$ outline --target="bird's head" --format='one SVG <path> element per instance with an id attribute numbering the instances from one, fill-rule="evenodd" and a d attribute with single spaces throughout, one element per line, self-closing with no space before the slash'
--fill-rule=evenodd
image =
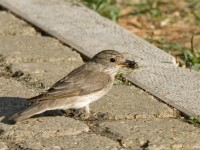
<path id="1" fill-rule="evenodd" d="M 92 59 L 92 61 L 93 61 L 104 66 L 106 68 L 115 68 L 128 67 L 129 63 L 128 62 L 122 54 L 114 50 L 106 50 L 102 51 L 96 54 Z"/>

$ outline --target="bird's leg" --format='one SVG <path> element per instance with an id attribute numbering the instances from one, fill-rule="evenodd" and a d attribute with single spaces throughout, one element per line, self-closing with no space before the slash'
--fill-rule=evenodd
<path id="1" fill-rule="evenodd" d="M 86 107 L 85 105 L 85 111 L 86 111 L 85 115 L 85 119 L 89 119 L 90 117 L 90 120 L 98 120 L 98 116 L 97 116 L 94 114 L 90 112 L 89 103 Z"/>
<path id="2" fill-rule="evenodd" d="M 85 106 L 85 110 L 86 114 L 85 113 L 85 118 L 89 118 L 91 114 L 90 111 L 89 104 Z"/>

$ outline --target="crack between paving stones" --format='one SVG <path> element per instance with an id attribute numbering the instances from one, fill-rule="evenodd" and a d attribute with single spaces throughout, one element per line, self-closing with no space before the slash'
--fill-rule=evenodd
<path id="1" fill-rule="evenodd" d="M 91 118 L 85 119 L 84 110 L 85 109 L 73 110 L 75 109 L 70 109 L 68 110 L 62 111 L 64 116 L 66 117 L 70 117 L 81 122 L 82 122 L 88 126 L 90 130 L 88 133 L 95 134 L 100 136 L 105 137 L 113 141 L 118 143 L 120 147 L 121 148 L 125 149 L 125 148 L 122 143 L 121 139 L 123 138 L 118 135 L 114 134 L 108 130 L 110 129 L 108 128 L 104 128 L 99 126 L 100 124 L 106 121 L 117 121 L 113 119 L 113 120 L 107 118 L 103 118 L 105 117 L 104 114 L 93 114 L 95 112 L 92 112 Z"/>
<path id="2" fill-rule="evenodd" d="M 121 149 L 122 148 L 127 150 L 131 150 L 131 148 L 129 147 L 124 146 L 122 142 L 123 137 L 117 134 L 112 133 L 110 130 L 110 128 L 106 127 L 105 128 L 101 127 L 99 127 L 99 124 L 103 122 L 97 122 L 90 124 L 89 124 L 85 122 L 88 126 L 90 130 L 90 132 L 100 136 L 105 137 L 118 143 Z M 150 141 L 148 139 L 147 141 L 143 143 L 140 147 L 142 150 L 147 150 L 149 146 Z"/>
<path id="3" fill-rule="evenodd" d="M 18 71 L 12 72 L 12 64 L 6 64 L 5 62 L 5 58 L 4 56 L 0 54 L 0 68 L 1 70 L 0 77 L 3 77 L 9 79 L 9 78 L 17 81 L 23 84 L 24 85 L 25 85 L 31 89 L 39 89 L 40 91 L 45 89 L 45 87 L 43 83 L 39 81 L 37 82 L 30 82 L 30 81 L 32 78 L 30 74 L 24 73 L 24 72 L 20 70 Z"/>
<path id="4" fill-rule="evenodd" d="M 120 147 L 120 149 L 123 148 L 123 149 L 127 149 L 127 148 L 123 146 L 122 141 L 122 137 L 121 137 L 118 135 L 113 133 L 108 129 L 110 128 L 105 128 L 99 127 L 99 124 L 103 122 L 102 120 L 102 122 L 98 121 L 92 121 L 94 122 L 88 121 L 84 121 L 85 124 L 89 127 L 90 131 L 90 133 L 91 133 L 102 136 L 103 137 L 105 137 L 109 139 L 118 143 Z M 108 121 L 107 119 L 106 121 Z"/>

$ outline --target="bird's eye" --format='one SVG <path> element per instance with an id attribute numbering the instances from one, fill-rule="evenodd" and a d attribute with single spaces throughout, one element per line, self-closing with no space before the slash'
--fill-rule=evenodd
<path id="1" fill-rule="evenodd" d="M 117 60 L 115 58 L 111 58 L 110 61 L 111 62 L 115 62 Z"/>

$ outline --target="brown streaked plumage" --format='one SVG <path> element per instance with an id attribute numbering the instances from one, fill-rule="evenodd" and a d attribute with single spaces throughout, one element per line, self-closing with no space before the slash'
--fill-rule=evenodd
<path id="1" fill-rule="evenodd" d="M 16 122 L 29 118 L 34 115 L 41 113 L 47 110 L 76 108 L 74 109 L 85 107 L 86 109 L 87 117 L 89 114 L 89 104 L 92 102 L 97 100 L 107 93 L 111 88 L 113 84 L 114 78 L 119 69 L 124 66 L 128 66 L 127 62 L 122 54 L 116 51 L 112 50 L 106 50 L 97 54 L 88 62 L 79 67 L 71 72 L 62 79 L 57 82 L 48 90 L 44 93 L 32 98 L 28 99 L 28 101 L 33 102 L 31 106 L 21 112 L 15 114 L 10 118 Z"/>

